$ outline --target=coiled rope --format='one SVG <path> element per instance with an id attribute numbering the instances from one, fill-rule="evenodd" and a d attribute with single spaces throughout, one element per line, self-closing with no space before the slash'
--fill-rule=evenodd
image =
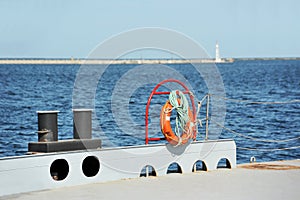
<path id="1" fill-rule="evenodd" d="M 186 97 L 181 91 L 175 90 L 170 92 L 169 97 L 170 104 L 174 107 L 172 109 L 170 112 L 174 109 L 177 111 L 176 119 L 175 134 L 180 138 L 181 132 L 186 130 L 185 129 L 187 122 L 191 120 L 188 113 L 189 109 L 189 105 L 188 101 Z M 192 134 L 191 131 L 189 131 L 188 135 Z M 191 130 L 191 128 L 190 126 L 188 130 Z M 189 125 L 192 126 L 192 123 Z M 177 100 L 180 99 L 180 101 Z"/>

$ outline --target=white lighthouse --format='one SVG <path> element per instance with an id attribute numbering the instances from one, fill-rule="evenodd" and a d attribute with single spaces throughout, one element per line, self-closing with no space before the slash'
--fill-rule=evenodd
<path id="1" fill-rule="evenodd" d="M 222 61 L 220 57 L 219 46 L 217 41 L 216 44 L 216 51 L 215 49 L 216 53 L 215 58 L 215 62 L 221 62 Z"/>

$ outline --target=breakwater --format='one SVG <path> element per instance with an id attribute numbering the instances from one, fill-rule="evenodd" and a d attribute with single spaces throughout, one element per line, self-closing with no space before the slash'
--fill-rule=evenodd
<path id="1" fill-rule="evenodd" d="M 216 63 L 215 59 L 114 59 L 116 60 L 110 59 L 0 59 L 0 64 L 80 64 L 78 65 L 85 64 L 177 64 L 198 63 Z M 233 59 L 222 59 L 217 62 L 219 63 L 232 62 L 235 60 Z"/>
<path id="2" fill-rule="evenodd" d="M 258 58 L 252 57 L 254 58 L 222 58 L 216 61 L 217 60 L 213 58 L 183 59 L 92 59 L 70 58 L 65 58 L 60 59 L 60 58 L 56 59 L 54 58 L 46 59 L 40 58 L 42 59 L 36 58 L 0 58 L 0 64 L 57 64 L 68 64 L 72 65 L 77 64 L 79 65 L 84 64 L 177 64 L 200 63 L 231 63 L 237 61 L 252 61 L 256 60 L 260 61 L 277 60 L 282 60 L 286 61 L 291 60 L 300 60 L 300 57 L 264 57 Z"/>

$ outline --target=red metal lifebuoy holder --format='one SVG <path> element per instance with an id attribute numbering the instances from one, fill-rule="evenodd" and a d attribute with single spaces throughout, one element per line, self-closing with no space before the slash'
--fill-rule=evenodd
<path id="1" fill-rule="evenodd" d="M 194 97 L 192 94 L 192 93 L 185 84 L 178 80 L 174 79 L 167 79 L 157 84 L 152 91 L 148 99 L 146 107 L 145 118 L 145 142 L 146 146 L 149 142 L 150 141 L 156 141 L 165 139 L 163 138 L 159 138 L 155 137 L 149 138 L 149 128 L 148 130 L 149 122 L 148 123 L 149 119 L 148 117 L 149 115 L 149 110 L 151 101 L 153 96 L 156 95 L 166 95 L 170 94 L 170 91 L 157 91 L 157 89 L 166 83 L 171 82 L 176 83 L 182 86 L 184 89 L 183 93 L 189 95 L 191 101 L 193 113 L 193 121 L 195 121 L 196 117 L 196 109 L 194 101 Z"/>

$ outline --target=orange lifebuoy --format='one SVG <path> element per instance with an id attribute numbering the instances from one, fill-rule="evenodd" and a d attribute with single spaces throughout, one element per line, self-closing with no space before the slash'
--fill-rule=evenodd
<path id="1" fill-rule="evenodd" d="M 171 145 L 175 145 L 186 144 L 189 140 L 193 138 L 194 140 L 194 134 L 195 128 L 193 125 L 191 126 L 192 121 L 191 120 L 193 120 L 193 114 L 191 110 L 189 108 L 188 110 L 188 114 L 190 119 L 186 124 L 183 132 L 179 138 L 172 130 L 170 120 L 173 107 L 170 102 L 169 99 L 162 108 L 161 111 L 160 116 L 161 130 L 166 139 Z M 177 100 L 180 104 L 180 99 L 178 99 Z"/>

